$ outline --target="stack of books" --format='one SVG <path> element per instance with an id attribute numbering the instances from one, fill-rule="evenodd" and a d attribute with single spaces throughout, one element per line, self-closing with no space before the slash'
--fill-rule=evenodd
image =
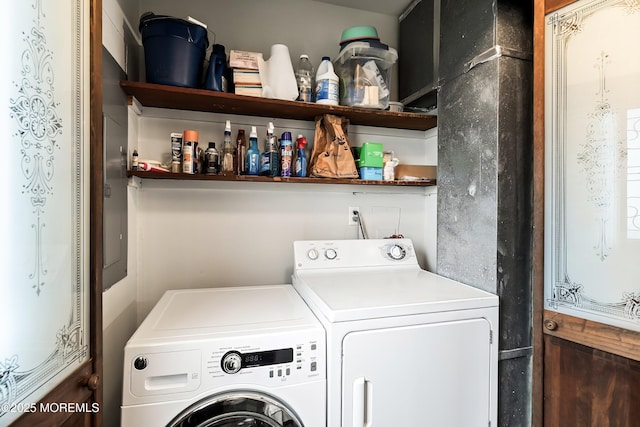
<path id="1" fill-rule="evenodd" d="M 259 71 L 259 64 L 262 60 L 262 53 L 232 50 L 230 52 L 229 66 L 233 71 L 233 81 L 235 89 L 235 94 L 241 95 L 262 97 L 262 84 Z"/>

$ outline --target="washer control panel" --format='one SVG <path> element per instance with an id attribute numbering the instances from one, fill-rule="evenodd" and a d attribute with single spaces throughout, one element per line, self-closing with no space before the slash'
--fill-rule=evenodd
<path id="1" fill-rule="evenodd" d="M 221 369 L 228 374 L 234 374 L 238 372 L 243 368 L 252 367 L 268 366 L 281 364 L 292 363 L 294 359 L 294 348 L 285 348 L 283 349 L 256 351 L 243 353 L 233 350 L 224 354 L 221 359 Z"/>
<path id="2" fill-rule="evenodd" d="M 377 267 L 405 265 L 418 266 L 416 257 L 412 242 L 408 239 L 367 239 L 369 240 L 298 241 L 294 242 L 294 250 L 295 270 L 348 267 Z"/>
<path id="3" fill-rule="evenodd" d="M 267 347 L 244 345 L 211 349 L 207 351 L 206 367 L 209 377 L 215 381 L 223 379 L 225 383 L 248 382 L 259 384 L 272 384 L 276 382 L 301 382 L 316 378 L 322 378 L 325 374 L 325 368 L 323 360 L 324 350 L 324 342 L 319 335 L 318 339 L 309 338 L 291 346 L 284 347 L 271 346 Z"/>

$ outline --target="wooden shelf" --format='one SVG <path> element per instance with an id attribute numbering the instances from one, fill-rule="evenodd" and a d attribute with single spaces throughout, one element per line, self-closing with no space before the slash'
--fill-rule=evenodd
<path id="1" fill-rule="evenodd" d="M 217 175 L 193 174 L 143 171 L 127 171 L 127 177 L 137 177 L 146 179 L 173 180 L 214 181 L 230 181 L 253 182 L 288 183 L 323 184 L 373 185 L 378 186 L 390 186 L 421 187 L 436 186 L 436 180 L 412 181 L 402 181 L 398 180 L 394 181 L 370 180 L 352 179 L 334 179 L 328 178 L 302 177 L 273 177 L 242 175 L 241 176 L 229 175 Z"/>
<path id="2" fill-rule="evenodd" d="M 319 115 L 326 114 L 334 114 L 348 118 L 351 124 L 412 130 L 427 130 L 437 126 L 437 116 L 417 113 L 398 112 L 342 106 L 328 106 L 319 104 L 280 100 L 239 95 L 202 89 L 196 89 L 154 84 L 129 81 L 121 81 L 120 85 L 127 94 L 136 98 L 143 106 L 231 114 L 312 121 Z"/>

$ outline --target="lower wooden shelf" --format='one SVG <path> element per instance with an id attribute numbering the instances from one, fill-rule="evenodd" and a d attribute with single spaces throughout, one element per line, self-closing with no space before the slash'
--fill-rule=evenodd
<path id="1" fill-rule="evenodd" d="M 393 181 L 373 180 L 349 179 L 339 179 L 308 177 L 274 177 L 243 175 L 238 176 L 234 175 L 218 175 L 194 174 L 143 171 L 128 171 L 126 176 L 148 179 L 172 180 L 227 181 L 252 182 L 291 183 L 320 184 L 336 184 L 363 185 L 413 187 L 427 187 L 436 185 L 436 180 L 422 180 L 418 181 L 398 180 Z"/>

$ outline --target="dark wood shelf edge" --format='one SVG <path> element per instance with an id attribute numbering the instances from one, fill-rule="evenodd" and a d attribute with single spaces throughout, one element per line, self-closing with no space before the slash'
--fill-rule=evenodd
<path id="1" fill-rule="evenodd" d="M 241 115 L 313 121 L 317 115 L 334 114 L 348 118 L 351 124 L 411 130 L 428 130 L 437 126 L 437 117 L 432 115 L 404 112 L 392 112 L 385 110 L 380 110 L 343 106 L 330 106 L 310 103 L 246 96 L 214 91 L 130 81 L 121 81 L 120 85 L 127 94 L 136 98 L 143 106 Z"/>
<path id="2" fill-rule="evenodd" d="M 428 187 L 436 185 L 436 180 L 422 181 L 408 181 L 398 180 L 394 181 L 372 180 L 350 179 L 341 179 L 306 177 L 273 177 L 242 175 L 238 176 L 234 175 L 216 175 L 175 173 L 146 171 L 127 171 L 127 177 L 137 177 L 145 179 L 173 180 L 196 181 L 221 181 L 254 182 L 289 183 L 320 184 L 365 185 L 405 187 Z"/>

